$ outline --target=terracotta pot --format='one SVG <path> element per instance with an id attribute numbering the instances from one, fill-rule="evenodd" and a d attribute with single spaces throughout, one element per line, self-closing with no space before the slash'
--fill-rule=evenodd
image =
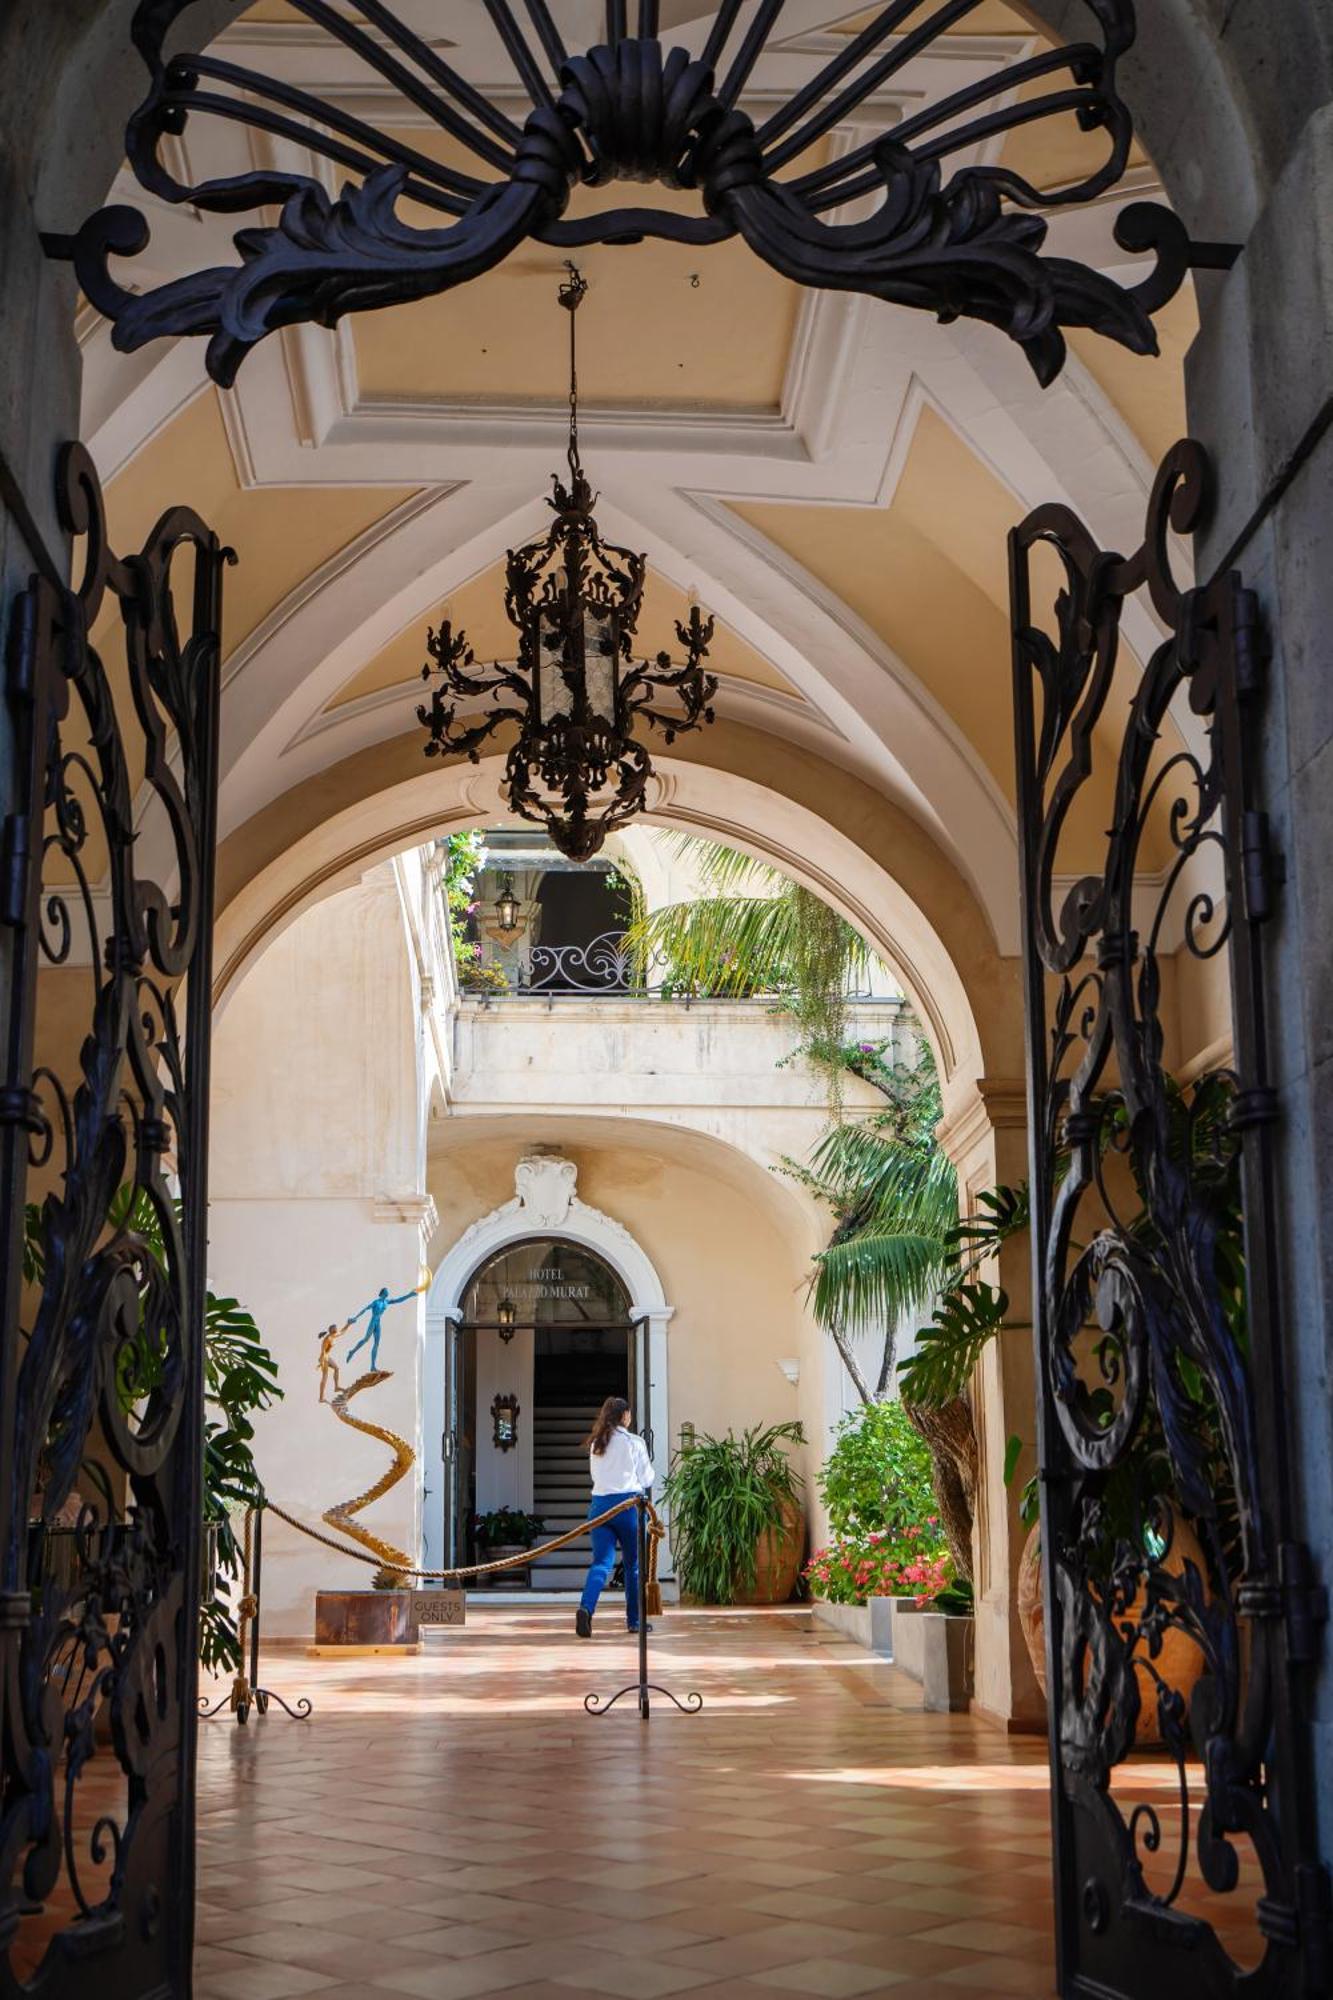
<path id="1" fill-rule="evenodd" d="M 1191 1637 L 1179 1629 L 1169 1627 L 1156 1660 L 1135 1662 L 1141 1702 L 1135 1737 L 1136 1748 L 1156 1745 L 1162 1742 L 1157 1713 L 1157 1675 L 1184 1698 L 1187 1707 L 1195 1687 L 1206 1667 L 1203 1653 Z M 1046 1693 L 1046 1674 L 1039 1524 L 1030 1531 L 1020 1559 L 1017 1593 L 1018 1616 L 1038 1684 Z M 1169 1574 L 1180 1575 L 1187 1560 L 1206 1578 L 1207 1568 L 1201 1545 L 1186 1520 L 1175 1518 L 1170 1549 L 1162 1568 Z M 1133 1620 L 1138 1614 L 1141 1591 L 1126 1605 L 1125 1620 Z"/>
<path id="2" fill-rule="evenodd" d="M 756 1547 L 755 1585 L 747 1590 L 737 1589 L 734 1602 L 745 1605 L 768 1605 L 785 1603 L 790 1599 L 796 1586 L 805 1544 L 805 1514 L 799 1503 L 789 1502 L 784 1508 L 781 1526 L 767 1530 L 759 1537 Z"/>
<path id="3" fill-rule="evenodd" d="M 516 1567 L 507 1571 L 492 1572 L 485 1579 L 489 1587 L 496 1589 L 513 1589 L 529 1587 L 531 1579 L 530 1567 Z M 487 1562 L 513 1558 L 525 1552 L 527 1545 L 519 1544 L 494 1545 L 487 1550 L 484 1558 Z"/>
<path id="4" fill-rule="evenodd" d="M 1046 1666 L 1044 1632 L 1044 1607 L 1040 1553 L 1040 1523 L 1030 1530 L 1020 1558 L 1017 1588 L 1017 1613 L 1035 1676 L 1042 1693 L 1046 1694 Z"/>

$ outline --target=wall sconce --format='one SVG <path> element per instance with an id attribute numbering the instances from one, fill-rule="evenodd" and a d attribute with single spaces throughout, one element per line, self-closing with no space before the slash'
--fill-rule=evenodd
<path id="1" fill-rule="evenodd" d="M 507 1451 L 517 1446 L 517 1424 L 520 1406 L 516 1396 L 496 1394 L 491 1406 L 493 1425 L 493 1445 L 497 1450 Z"/>
<path id="2" fill-rule="evenodd" d="M 799 1383 L 801 1371 L 799 1359 L 790 1358 L 778 1360 L 777 1366 L 792 1387 L 796 1387 Z"/>
<path id="3" fill-rule="evenodd" d="M 499 1302 L 496 1310 L 499 1336 L 507 1344 L 513 1340 L 516 1324 L 517 1309 L 512 1299 L 507 1296 Z"/>
<path id="4" fill-rule="evenodd" d="M 696 1441 L 696 1428 L 692 1422 L 687 1422 L 680 1425 L 679 1436 L 679 1448 L 682 1455 L 686 1454 L 694 1448 Z"/>

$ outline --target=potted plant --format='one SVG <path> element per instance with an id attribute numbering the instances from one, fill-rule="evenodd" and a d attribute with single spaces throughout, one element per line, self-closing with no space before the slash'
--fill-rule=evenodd
<path id="1" fill-rule="evenodd" d="M 788 1422 L 716 1438 L 702 1433 L 674 1459 L 664 1496 L 670 1511 L 677 1572 L 683 1594 L 702 1603 L 774 1604 L 788 1601 L 796 1584 L 804 1543 L 805 1517 L 800 1498 L 801 1482 L 783 1447 L 805 1441 L 800 1423 Z"/>
<path id="2" fill-rule="evenodd" d="M 473 1531 L 479 1560 L 494 1561 L 519 1554 L 530 1548 L 545 1527 L 543 1519 L 525 1511 L 505 1506 L 474 1516 Z M 531 1584 L 531 1571 L 529 1566 L 517 1566 L 512 1570 L 493 1573 L 488 1580 L 492 1587 L 518 1587 Z"/>

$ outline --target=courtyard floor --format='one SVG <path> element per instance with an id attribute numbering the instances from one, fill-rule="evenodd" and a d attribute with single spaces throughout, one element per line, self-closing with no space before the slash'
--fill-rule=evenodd
<path id="1" fill-rule="evenodd" d="M 294 1652 L 269 1655 L 264 1679 L 284 1696 L 313 1698 L 313 1718 L 207 1722 L 201 1729 L 198 2000 L 381 2000 L 393 1994 L 443 2000 L 502 1993 L 514 2000 L 567 2000 L 572 1992 L 645 2000 L 694 1991 L 715 1999 L 788 1995 L 1043 1996 L 1052 1992 L 1045 1748 L 958 1717 L 923 1714 L 916 1685 L 795 1610 L 765 1613 L 666 1612 L 653 1637 L 652 1676 L 679 1694 L 698 1688 L 706 1707 L 687 1717 L 658 1702 L 646 1727 L 629 1701 L 602 1718 L 583 1712 L 584 1691 L 612 1693 L 635 1672 L 635 1655 L 609 1608 L 592 1643 L 575 1641 L 569 1611 L 488 1605 L 413 1660 L 309 1661 Z"/>

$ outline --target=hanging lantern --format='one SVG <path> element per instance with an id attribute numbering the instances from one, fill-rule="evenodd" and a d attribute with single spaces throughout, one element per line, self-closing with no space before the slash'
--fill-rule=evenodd
<path id="1" fill-rule="evenodd" d="M 512 1299 L 507 1296 L 497 1304 L 497 1322 L 500 1339 L 507 1344 L 513 1340 L 516 1326 L 517 1310 Z"/>
<path id="2" fill-rule="evenodd" d="M 542 825 L 557 848 L 572 860 L 586 860 L 600 849 L 607 834 L 643 810 L 652 767 L 646 746 L 633 733 L 639 719 L 672 743 L 677 734 L 712 721 L 716 679 L 703 668 L 715 624 L 691 604 L 687 621 L 675 624 L 683 661 L 659 651 L 651 661 L 633 657 L 647 557 L 603 541 L 593 514 L 594 498 L 579 457 L 575 317 L 587 285 L 574 266 L 557 297 L 569 314 L 570 362 L 568 482 L 555 475 L 549 503 L 556 518 L 543 537 L 507 554 L 504 609 L 520 635 L 515 665 L 479 665 L 463 633 L 447 622 L 428 632 L 423 681 L 438 677 L 429 705 L 417 709 L 428 734 L 427 757 L 458 751 L 478 763 L 485 740 L 503 721 L 517 725 L 518 737 L 508 752 L 503 783 L 509 805 L 519 817 Z M 459 709 L 489 703 L 478 720 Z"/>
<path id="3" fill-rule="evenodd" d="M 500 892 L 496 899 L 495 907 L 498 927 L 502 932 L 512 932 L 518 928 L 519 917 L 518 902 L 515 895 L 512 874 L 506 873 L 502 879 Z"/>

